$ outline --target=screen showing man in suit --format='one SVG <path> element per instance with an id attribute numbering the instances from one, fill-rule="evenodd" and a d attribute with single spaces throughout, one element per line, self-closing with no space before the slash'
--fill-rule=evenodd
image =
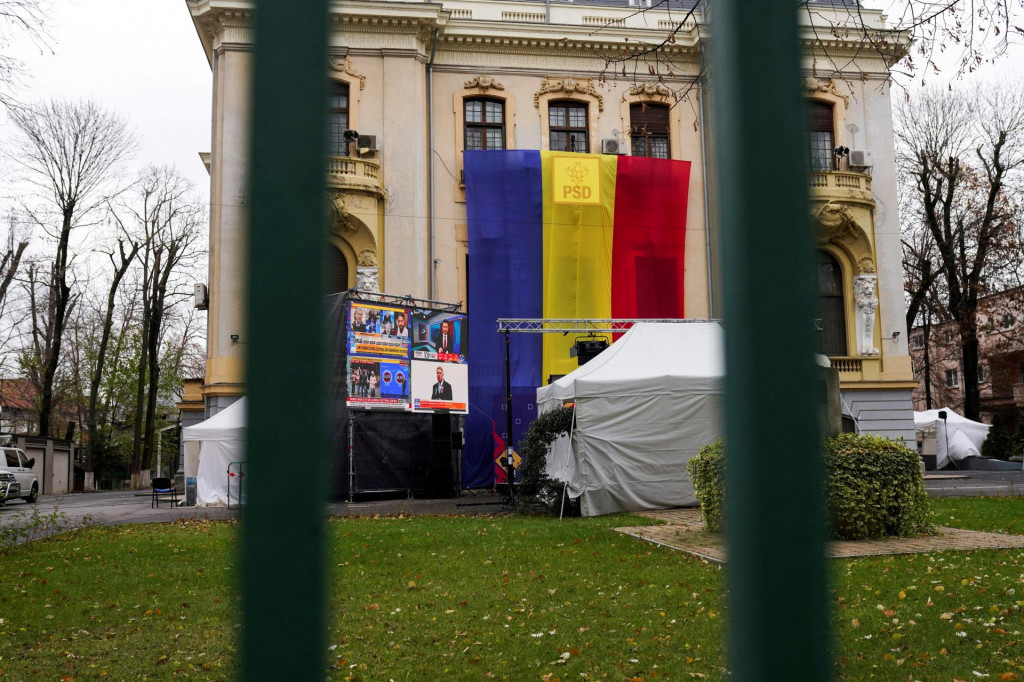
<path id="1" fill-rule="evenodd" d="M 468 365 L 453 363 L 439 363 L 435 361 L 412 360 L 412 410 L 419 411 L 446 410 L 464 413 L 468 412 L 468 402 L 469 386 Z"/>
<path id="2" fill-rule="evenodd" d="M 468 327 L 466 315 L 444 311 L 422 310 L 413 310 L 411 315 L 412 337 L 412 355 L 413 359 L 434 360 L 446 363 L 468 364 Z"/>

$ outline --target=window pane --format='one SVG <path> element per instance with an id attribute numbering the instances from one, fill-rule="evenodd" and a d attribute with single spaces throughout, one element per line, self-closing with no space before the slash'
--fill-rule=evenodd
<path id="1" fill-rule="evenodd" d="M 483 149 L 483 134 L 482 129 L 474 127 L 466 127 L 465 144 L 465 150 L 478 150 Z"/>
<path id="2" fill-rule="evenodd" d="M 568 137 L 566 133 L 558 131 L 552 131 L 550 134 L 550 149 L 554 151 L 568 151 Z"/>
<path id="3" fill-rule="evenodd" d="M 665 159 L 669 159 L 668 146 L 668 142 L 667 138 L 659 137 L 650 138 L 651 152 L 651 156 L 654 158 Z"/>
<path id="4" fill-rule="evenodd" d="M 486 104 L 486 123 L 492 123 L 499 124 L 503 123 L 503 103 L 492 101 L 488 101 Z"/>
<path id="5" fill-rule="evenodd" d="M 465 101 L 465 107 L 466 121 L 468 122 L 479 123 L 483 121 L 482 112 L 483 102 L 477 101 Z"/>
<path id="6" fill-rule="evenodd" d="M 549 125 L 553 127 L 564 127 L 566 124 L 566 111 L 564 107 L 556 106 L 551 106 L 549 110 Z"/>
<path id="7" fill-rule="evenodd" d="M 641 136 L 636 136 L 632 138 L 631 145 L 631 152 L 633 156 L 647 157 L 647 140 Z"/>
<path id="8" fill-rule="evenodd" d="M 486 131 L 487 149 L 497 150 L 504 149 L 504 141 L 503 128 L 488 128 Z"/>
<path id="9" fill-rule="evenodd" d="M 570 150 L 580 153 L 587 153 L 589 149 L 587 133 L 583 132 L 575 132 L 571 134 L 575 141 L 575 146 Z M 570 144 L 571 148 L 572 144 Z"/>
<path id="10" fill-rule="evenodd" d="M 347 142 L 344 137 L 344 132 L 348 127 L 348 117 L 347 113 L 332 112 L 329 116 L 329 155 L 338 156 L 347 155 L 348 151 L 348 147 Z"/>
<path id="11" fill-rule="evenodd" d="M 576 128 L 586 128 L 586 107 L 571 107 L 569 110 L 569 126 Z"/>
<path id="12" fill-rule="evenodd" d="M 810 167 L 812 171 L 828 171 L 833 169 L 833 136 L 831 132 L 809 132 Z"/>
<path id="13" fill-rule="evenodd" d="M 328 105 L 330 109 L 348 109 L 348 94 L 333 94 L 329 96 Z"/>

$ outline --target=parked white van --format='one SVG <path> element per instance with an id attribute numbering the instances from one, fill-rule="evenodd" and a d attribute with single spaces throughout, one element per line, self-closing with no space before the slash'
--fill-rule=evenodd
<path id="1" fill-rule="evenodd" d="M 29 459 L 23 451 L 14 447 L 2 447 L 0 451 L 0 477 L 8 478 L 2 474 L 10 473 L 18 485 L 18 491 L 15 496 L 13 489 L 7 501 L 19 497 L 31 504 L 37 500 L 39 492 L 39 485 L 36 474 L 31 470 L 35 463 L 35 459 Z"/>

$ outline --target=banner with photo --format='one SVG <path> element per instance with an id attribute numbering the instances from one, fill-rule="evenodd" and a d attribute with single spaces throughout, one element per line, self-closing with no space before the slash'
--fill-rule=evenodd
<path id="1" fill-rule="evenodd" d="M 347 389 L 346 406 L 370 409 L 410 410 L 410 362 L 405 359 L 386 359 L 352 356 L 348 357 Z"/>
<path id="2" fill-rule="evenodd" d="M 465 314 L 433 310 L 413 309 L 411 313 L 412 339 L 412 359 L 417 360 L 429 360 L 447 363 L 467 364 L 469 355 L 468 350 L 468 320 Z"/>
<path id="3" fill-rule="evenodd" d="M 422 411 L 447 410 L 458 413 L 468 413 L 469 379 L 468 365 L 448 362 L 419 360 L 412 360 L 412 411 Z"/>
<path id="4" fill-rule="evenodd" d="M 407 308 L 350 301 L 348 315 L 347 351 L 348 355 L 367 355 L 408 359 L 410 350 L 410 342 L 408 321 L 409 317 Z"/>

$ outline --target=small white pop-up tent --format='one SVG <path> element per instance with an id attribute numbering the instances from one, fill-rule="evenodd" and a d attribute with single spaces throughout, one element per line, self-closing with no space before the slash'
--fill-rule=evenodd
<path id="1" fill-rule="evenodd" d="M 230 464 L 244 460 L 244 447 L 246 428 L 246 398 L 242 398 L 212 417 L 198 424 L 182 429 L 182 437 L 185 442 L 186 456 L 186 476 L 194 475 L 197 480 L 196 506 L 225 506 L 228 502 L 228 488 L 229 484 L 228 469 Z M 233 498 L 237 499 L 237 487 L 232 486 Z M 194 449 L 199 444 L 198 454 Z"/>
<path id="2" fill-rule="evenodd" d="M 637 323 L 607 350 L 578 369 L 536 392 L 540 413 L 574 402 L 577 420 L 571 438 L 556 442 L 548 461 L 548 474 L 567 483 L 569 496 L 581 498 L 582 514 L 588 516 L 624 511 L 667 508 L 697 503 L 686 467 L 687 461 L 722 431 L 721 395 L 725 373 L 723 329 L 717 322 Z"/>
<path id="3" fill-rule="evenodd" d="M 942 468 L 948 465 L 950 461 L 957 462 L 962 461 L 969 457 L 978 457 L 981 453 L 981 447 L 988 435 L 991 426 L 961 416 L 947 407 L 943 408 L 914 413 L 916 431 L 929 435 L 934 432 L 936 444 L 936 467 Z M 939 418 L 939 412 L 946 412 L 946 420 Z"/>

